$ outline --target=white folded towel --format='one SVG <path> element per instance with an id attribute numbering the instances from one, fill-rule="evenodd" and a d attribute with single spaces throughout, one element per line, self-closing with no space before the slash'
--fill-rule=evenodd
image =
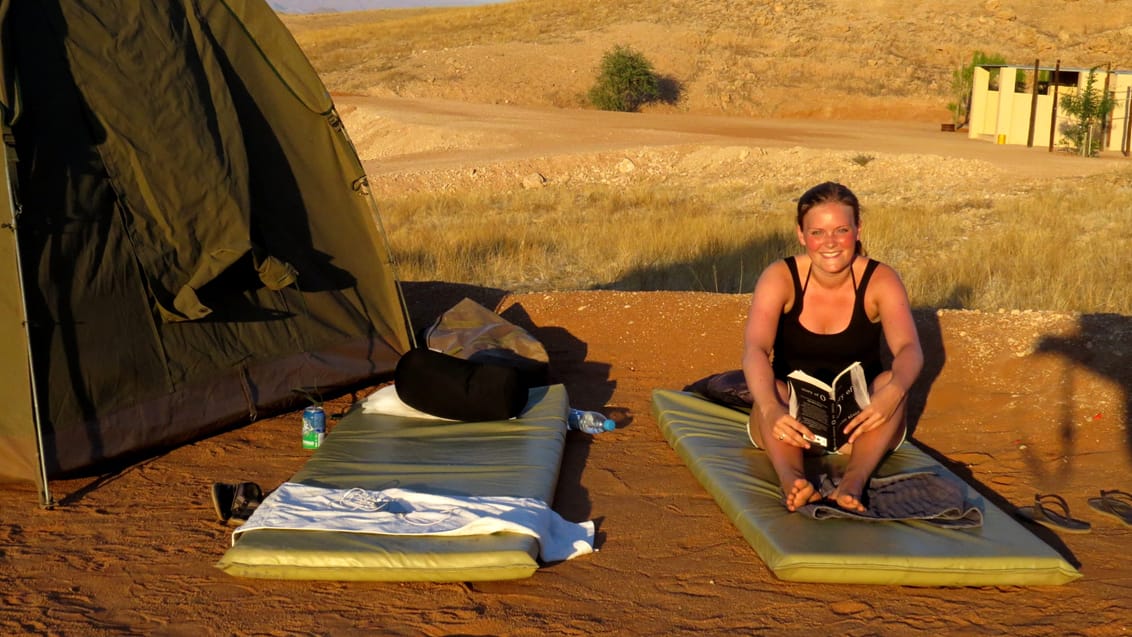
<path id="1" fill-rule="evenodd" d="M 361 409 L 363 413 L 402 416 L 450 422 L 457 422 L 450 419 L 432 415 L 410 406 L 401 400 L 393 383 L 375 391 L 361 402 Z"/>
<path id="2" fill-rule="evenodd" d="M 393 488 L 376 491 L 360 489 L 332 489 L 287 482 L 269 494 L 245 523 L 233 532 L 233 544 L 239 534 L 258 529 L 314 530 L 385 535 L 486 535 L 499 532 L 508 532 L 531 536 L 539 541 L 541 559 L 545 562 L 564 560 L 593 552 L 594 522 L 571 523 L 565 520 L 539 499 L 504 496 L 444 496 Z"/>

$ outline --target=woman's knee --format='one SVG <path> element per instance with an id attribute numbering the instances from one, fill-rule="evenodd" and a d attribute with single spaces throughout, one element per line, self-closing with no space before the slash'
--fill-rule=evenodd
<path id="1" fill-rule="evenodd" d="M 752 410 L 747 427 L 748 436 L 751 443 L 756 449 L 762 449 L 761 440 L 762 439 L 759 422 L 759 417 L 756 409 L 752 409 Z"/>
<path id="2" fill-rule="evenodd" d="M 764 436 L 774 424 L 765 422 L 762 415 L 763 411 L 758 404 L 753 404 L 748 422 L 748 435 L 751 442 L 755 447 L 765 449 L 765 445 L 762 443 Z M 782 404 L 788 404 L 789 396 L 789 391 L 785 382 L 776 379 L 776 390 Z"/>

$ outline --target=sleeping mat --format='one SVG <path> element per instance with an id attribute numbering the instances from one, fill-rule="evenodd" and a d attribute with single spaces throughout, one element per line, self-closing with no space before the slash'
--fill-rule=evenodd
<path id="1" fill-rule="evenodd" d="M 460 422 L 364 412 L 356 408 L 346 415 L 290 482 L 327 488 L 380 490 L 394 488 L 451 496 L 510 496 L 537 499 L 551 505 L 557 482 L 565 443 L 568 396 L 562 384 L 530 389 L 528 404 L 517 419 L 485 422 Z M 471 581 L 517 579 L 531 576 L 538 568 L 539 545 L 535 538 L 517 533 L 498 533 L 480 536 L 397 536 L 306 530 L 257 529 L 239 534 L 216 566 L 231 575 L 259 578 L 317 580 L 410 581 Z"/>
<path id="2" fill-rule="evenodd" d="M 881 477 L 929 472 L 959 486 L 968 505 L 981 512 L 981 526 L 966 528 L 944 528 L 926 521 L 866 521 L 844 518 L 818 519 L 786 510 L 775 472 L 765 453 L 752 446 L 747 435 L 747 413 L 712 402 L 694 393 L 657 389 L 652 393 L 652 409 L 665 438 L 775 575 L 787 581 L 940 586 L 1035 585 L 1065 584 L 1082 576 L 1058 552 L 915 445 L 910 440 L 888 457 L 874 475 Z"/>

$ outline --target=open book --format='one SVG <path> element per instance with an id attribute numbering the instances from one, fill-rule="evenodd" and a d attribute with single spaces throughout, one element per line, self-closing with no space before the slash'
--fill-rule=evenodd
<path id="1" fill-rule="evenodd" d="M 789 413 L 809 429 L 814 435 L 812 442 L 828 450 L 837 450 L 849 439 L 844 430 L 847 423 L 871 402 L 863 368 L 859 362 L 854 362 L 838 374 L 830 385 L 800 370 L 792 371 L 787 377 L 789 392 Z"/>

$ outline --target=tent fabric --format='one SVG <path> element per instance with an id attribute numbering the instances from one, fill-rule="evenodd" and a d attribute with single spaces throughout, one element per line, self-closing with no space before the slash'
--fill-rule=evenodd
<path id="1" fill-rule="evenodd" d="M 17 159 L 6 213 L 16 218 L 19 259 L 0 241 L 1 316 L 10 330 L 19 317 L 12 273 L 21 265 L 31 356 L 43 435 L 43 460 L 50 476 L 61 475 L 140 451 L 176 444 L 295 403 L 294 388 L 328 392 L 391 372 L 400 354 L 409 348 L 411 330 L 363 170 L 322 82 L 274 12 L 261 0 L 11 0 L 1 6 L 4 115 Z M 29 421 L 24 412 L 0 416 L 0 457 L 26 458 Z M 26 463 L 4 463 L 0 476 L 28 478 Z M 14 402 L 30 405 L 28 383 L 6 388 Z"/>
<path id="2" fill-rule="evenodd" d="M 776 576 L 785 581 L 930 586 L 1048 585 L 1069 583 L 1082 575 L 1055 550 L 997 506 L 984 498 L 909 440 L 880 466 L 877 476 L 930 472 L 965 489 L 966 501 L 983 511 L 983 525 L 977 528 L 945 529 L 925 521 L 873 522 L 845 519 L 817 520 L 785 509 L 774 469 L 764 453 L 750 445 L 746 429 L 748 413 L 709 401 L 693 393 L 656 389 L 652 396 L 652 409 L 664 437 Z M 844 458 L 829 456 L 823 461 L 844 462 Z"/>
<path id="3" fill-rule="evenodd" d="M 289 481 L 323 488 L 380 490 L 395 487 L 421 493 L 452 496 L 505 496 L 535 499 L 552 505 L 565 446 L 568 397 L 563 385 L 531 388 L 527 405 L 517 419 L 480 422 L 460 422 L 366 413 L 358 405 L 331 430 L 324 443 Z M 257 529 L 236 535 L 233 544 L 215 565 L 230 575 L 250 578 L 359 581 L 476 581 L 526 578 L 538 570 L 539 545 L 533 537 L 512 533 L 498 533 L 486 536 L 395 536 L 323 531 Z"/>
<path id="4" fill-rule="evenodd" d="M 18 248 L 13 231 L 0 231 L 0 364 L 5 367 L 4 382 L 0 382 L 0 404 L 6 406 L 0 420 L 0 470 L 15 476 L 22 476 L 32 479 L 37 475 L 38 448 L 30 390 L 31 384 L 29 353 L 18 266 Z M 0 228 L 14 228 L 13 208 L 9 205 L 0 205 Z M 11 187 L 8 177 L 9 170 L 0 171 L 0 192 L 9 192 Z M 9 149 L 9 158 L 15 157 Z"/>

